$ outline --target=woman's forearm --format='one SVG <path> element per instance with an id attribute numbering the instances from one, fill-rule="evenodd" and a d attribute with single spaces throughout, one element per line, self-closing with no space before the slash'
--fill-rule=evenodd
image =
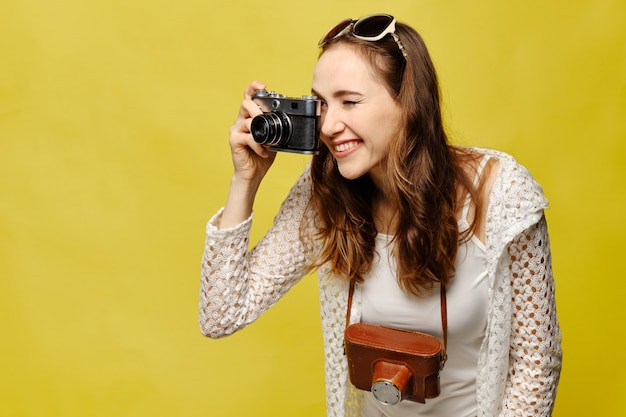
<path id="1" fill-rule="evenodd" d="M 227 199 L 219 226 L 220 229 L 231 228 L 241 223 L 250 217 L 253 209 L 254 200 L 260 184 L 255 181 L 241 179 L 233 175 Z"/>

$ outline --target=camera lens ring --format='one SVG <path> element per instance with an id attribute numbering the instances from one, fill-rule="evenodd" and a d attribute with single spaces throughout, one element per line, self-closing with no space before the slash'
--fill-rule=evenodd
<path id="1" fill-rule="evenodd" d="M 255 142 L 271 146 L 278 146 L 283 145 L 290 140 L 292 132 L 292 123 L 290 117 L 281 111 L 264 113 L 253 118 L 251 125 L 250 131 Z"/>
<path id="2" fill-rule="evenodd" d="M 384 381 L 379 381 L 373 384 L 371 388 L 371 392 L 377 401 L 384 405 L 395 405 L 402 401 L 402 393 L 396 385 L 389 381 L 383 380 Z"/>

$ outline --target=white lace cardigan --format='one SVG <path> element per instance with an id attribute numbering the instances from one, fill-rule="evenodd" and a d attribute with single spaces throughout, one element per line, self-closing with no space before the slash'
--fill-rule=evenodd
<path id="1" fill-rule="evenodd" d="M 508 155 L 494 150 L 478 150 L 498 159 L 500 168 L 490 196 L 486 228 L 489 292 L 488 321 L 477 369 L 477 397 L 480 416 L 549 416 L 553 408 L 561 366 L 561 335 L 557 319 L 548 232 L 543 212 L 548 205 L 541 188 L 526 169 Z M 305 232 L 312 232 L 313 222 L 304 219 L 312 187 L 308 167 L 290 192 L 275 219 L 273 226 L 251 251 L 248 247 L 252 217 L 236 227 L 218 230 L 221 209 L 208 223 L 206 242 L 202 261 L 199 318 L 200 329 L 204 335 L 214 338 L 227 336 L 253 322 L 303 277 L 316 249 L 306 247 L 300 241 L 301 223 L 305 221 Z M 349 383 L 346 360 L 342 347 L 347 301 L 347 281 L 328 275 L 328 268 L 323 267 L 318 270 L 325 360 L 328 417 L 359 416 L 362 394 Z M 357 289 L 354 299 L 351 322 L 360 321 L 360 293 Z"/>

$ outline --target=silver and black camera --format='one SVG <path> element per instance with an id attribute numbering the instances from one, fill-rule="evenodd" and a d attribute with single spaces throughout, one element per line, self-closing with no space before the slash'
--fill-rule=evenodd
<path id="1" fill-rule="evenodd" d="M 253 139 L 260 144 L 268 145 L 270 150 L 307 154 L 318 154 L 319 140 L 320 126 L 319 122 L 320 110 L 320 102 L 316 96 L 304 96 L 300 99 L 288 97 L 281 94 L 264 90 L 257 90 L 252 98 L 257 104 L 263 113 L 253 118 L 250 129 Z"/>

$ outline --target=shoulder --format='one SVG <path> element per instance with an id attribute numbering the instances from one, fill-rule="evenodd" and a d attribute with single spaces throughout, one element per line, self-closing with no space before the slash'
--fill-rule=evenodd
<path id="1" fill-rule="evenodd" d="M 478 152 L 496 161 L 497 161 L 497 168 L 493 174 L 494 178 L 493 188 L 491 194 L 493 198 L 494 196 L 506 199 L 523 199 L 540 209 L 546 208 L 548 203 L 541 186 L 535 179 L 528 169 L 521 164 L 511 155 L 501 151 L 491 149 L 477 148 L 473 148 Z"/>
<path id="2" fill-rule="evenodd" d="M 310 194 L 310 190 L 312 186 L 311 167 L 311 162 L 309 161 L 306 165 L 303 171 L 298 178 L 292 187 L 291 193 L 296 193 L 300 194 L 303 193 L 308 196 Z"/>
<path id="3" fill-rule="evenodd" d="M 493 184 L 490 191 L 487 212 L 488 233 L 502 234 L 503 238 L 508 239 L 540 220 L 543 215 L 543 211 L 548 207 L 548 201 L 543 192 L 541 185 L 537 182 L 529 171 L 512 156 L 504 152 L 488 149 L 475 148 L 475 151 L 483 154 L 497 161 L 497 167 L 494 172 Z"/>

